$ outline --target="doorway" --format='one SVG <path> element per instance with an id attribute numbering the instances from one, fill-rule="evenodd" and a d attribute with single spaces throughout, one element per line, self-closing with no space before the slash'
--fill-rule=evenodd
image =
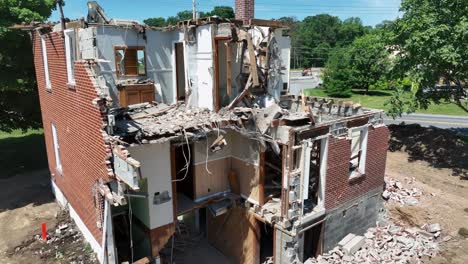
<path id="1" fill-rule="evenodd" d="M 274 229 L 269 225 L 265 223 L 258 221 L 258 222 L 260 229 L 260 263 L 268 263 L 268 260 L 273 260 L 274 254 L 273 250 L 274 240 Z"/>
<path id="2" fill-rule="evenodd" d="M 177 101 L 184 101 L 186 96 L 186 86 L 185 69 L 185 65 L 184 46 L 182 42 L 176 42 L 174 48 L 175 51 L 176 75 Z"/>
<path id="3" fill-rule="evenodd" d="M 215 49 L 214 57 L 215 67 L 215 110 L 217 111 L 230 103 L 231 89 L 231 45 L 230 38 L 226 37 L 219 37 L 214 39 Z"/>
<path id="4" fill-rule="evenodd" d="M 308 259 L 312 257 L 316 257 L 321 254 L 322 254 L 323 241 L 322 236 L 323 238 L 323 222 L 321 223 L 316 225 L 309 229 L 304 232 L 304 237 L 303 258 L 304 260 Z"/>

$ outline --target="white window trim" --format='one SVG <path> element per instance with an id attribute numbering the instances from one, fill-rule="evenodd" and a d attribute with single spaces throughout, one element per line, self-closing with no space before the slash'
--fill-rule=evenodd
<path id="1" fill-rule="evenodd" d="M 348 133 L 350 139 L 351 138 L 352 140 L 352 133 L 357 130 L 361 131 L 360 143 L 361 145 L 361 151 L 359 160 L 359 166 L 357 170 L 358 171 L 351 171 L 349 175 L 350 179 L 359 177 L 365 174 L 366 172 L 366 163 L 367 151 L 368 131 L 368 125 L 364 125 L 366 126 L 357 127 L 349 129 Z"/>
<path id="2" fill-rule="evenodd" d="M 41 35 L 41 42 L 43 61 L 44 71 L 46 88 L 48 89 L 52 89 L 51 84 L 49 72 L 49 67 L 48 60 L 46 43 L 44 35 Z"/>
<path id="3" fill-rule="evenodd" d="M 56 164 L 56 168 L 58 172 L 62 175 L 62 165 L 60 155 L 60 149 L 58 139 L 56 126 L 53 124 L 51 124 L 52 130 L 53 141 L 55 158 Z"/>
<path id="4" fill-rule="evenodd" d="M 73 65 L 77 55 L 73 56 L 72 51 L 75 50 L 70 48 L 75 45 L 75 33 L 74 29 L 66 29 L 65 31 L 64 29 L 65 43 L 66 62 L 67 72 L 68 84 L 71 85 L 75 85 L 75 78 L 74 69 Z"/>

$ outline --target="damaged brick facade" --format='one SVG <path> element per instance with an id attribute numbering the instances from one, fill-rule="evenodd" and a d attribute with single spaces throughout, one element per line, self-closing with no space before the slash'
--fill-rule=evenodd
<path id="1" fill-rule="evenodd" d="M 349 201 L 359 197 L 366 193 L 384 185 L 384 180 L 383 176 L 385 172 L 386 158 L 388 146 L 389 131 L 386 126 L 382 126 L 369 129 L 368 138 L 366 164 L 366 174 L 356 179 L 350 179 L 349 174 L 349 160 L 343 157 L 351 156 L 351 140 L 346 138 L 330 137 L 327 167 L 327 174 L 325 207 L 328 211 L 340 206 Z"/>
<path id="2" fill-rule="evenodd" d="M 49 168 L 54 182 L 62 191 L 68 201 L 75 210 L 97 241 L 102 241 L 102 230 L 96 225 L 100 219 L 96 209 L 102 210 L 102 204 L 95 204 L 93 187 L 100 178 L 105 181 L 109 180 L 109 174 L 107 162 L 109 154 L 106 150 L 107 146 L 103 136 L 103 117 L 98 106 L 93 104 L 98 97 L 91 73 L 91 66 L 83 61 L 75 62 L 75 76 L 76 84 L 75 89 L 68 88 L 65 57 L 64 40 L 60 32 L 52 32 L 45 35 L 51 84 L 51 89 L 47 89 L 45 83 L 44 66 L 40 35 L 36 32 L 32 36 L 34 59 L 39 95 Z M 54 145 L 52 131 L 52 123 L 56 128 L 62 166 L 62 172 L 58 172 L 54 151 Z"/>

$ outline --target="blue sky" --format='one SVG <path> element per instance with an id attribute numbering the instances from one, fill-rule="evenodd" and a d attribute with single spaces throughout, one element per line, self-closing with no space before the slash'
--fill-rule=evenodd
<path id="1" fill-rule="evenodd" d="M 373 26 L 384 20 L 393 20 L 399 15 L 398 11 L 401 0 L 329 0 L 325 1 L 313 0 L 255 0 L 255 17 L 263 19 L 277 18 L 283 16 L 294 16 L 299 19 L 316 14 L 325 13 L 335 15 L 343 19 L 354 16 L 359 17 L 363 20 L 364 24 Z M 182 10 L 191 10 L 192 4 L 192 0 L 98 0 L 98 3 L 102 6 L 109 17 L 114 18 L 123 18 L 141 21 L 149 17 L 167 17 L 173 15 Z M 86 17 L 87 13 L 87 0 L 65 0 L 66 2 L 64 9 L 65 16 L 72 19 Z M 197 0 L 197 8 L 201 11 L 210 11 L 214 5 L 226 5 L 234 7 L 235 0 Z M 54 11 L 50 19 L 52 21 L 59 21 L 59 11 Z"/>

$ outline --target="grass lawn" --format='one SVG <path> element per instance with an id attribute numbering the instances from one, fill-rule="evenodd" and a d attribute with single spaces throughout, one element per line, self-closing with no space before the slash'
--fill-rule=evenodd
<path id="1" fill-rule="evenodd" d="M 359 103 L 365 107 L 371 108 L 388 110 L 388 107 L 383 105 L 392 95 L 391 91 L 381 90 L 375 90 L 373 91 L 369 91 L 369 95 L 364 95 L 362 91 L 353 91 L 351 98 L 337 98 L 337 100 L 341 100 L 352 101 L 356 103 Z M 442 102 L 439 105 L 431 104 L 428 109 L 419 109 L 415 112 L 419 113 L 434 114 L 454 115 L 467 116 L 468 114 L 462 109 L 458 106 L 452 103 Z M 304 91 L 305 95 L 323 97 L 329 97 L 323 89 L 308 89 Z"/>
<path id="2" fill-rule="evenodd" d="M 47 159 L 44 140 L 43 129 L 37 130 L 29 130 L 24 133 L 20 130 L 15 130 L 10 133 L 0 132 L 0 168 L 2 168 L 2 172 L 0 174 L 0 178 L 5 178 L 13 176 L 16 174 L 34 170 L 47 168 Z"/>

